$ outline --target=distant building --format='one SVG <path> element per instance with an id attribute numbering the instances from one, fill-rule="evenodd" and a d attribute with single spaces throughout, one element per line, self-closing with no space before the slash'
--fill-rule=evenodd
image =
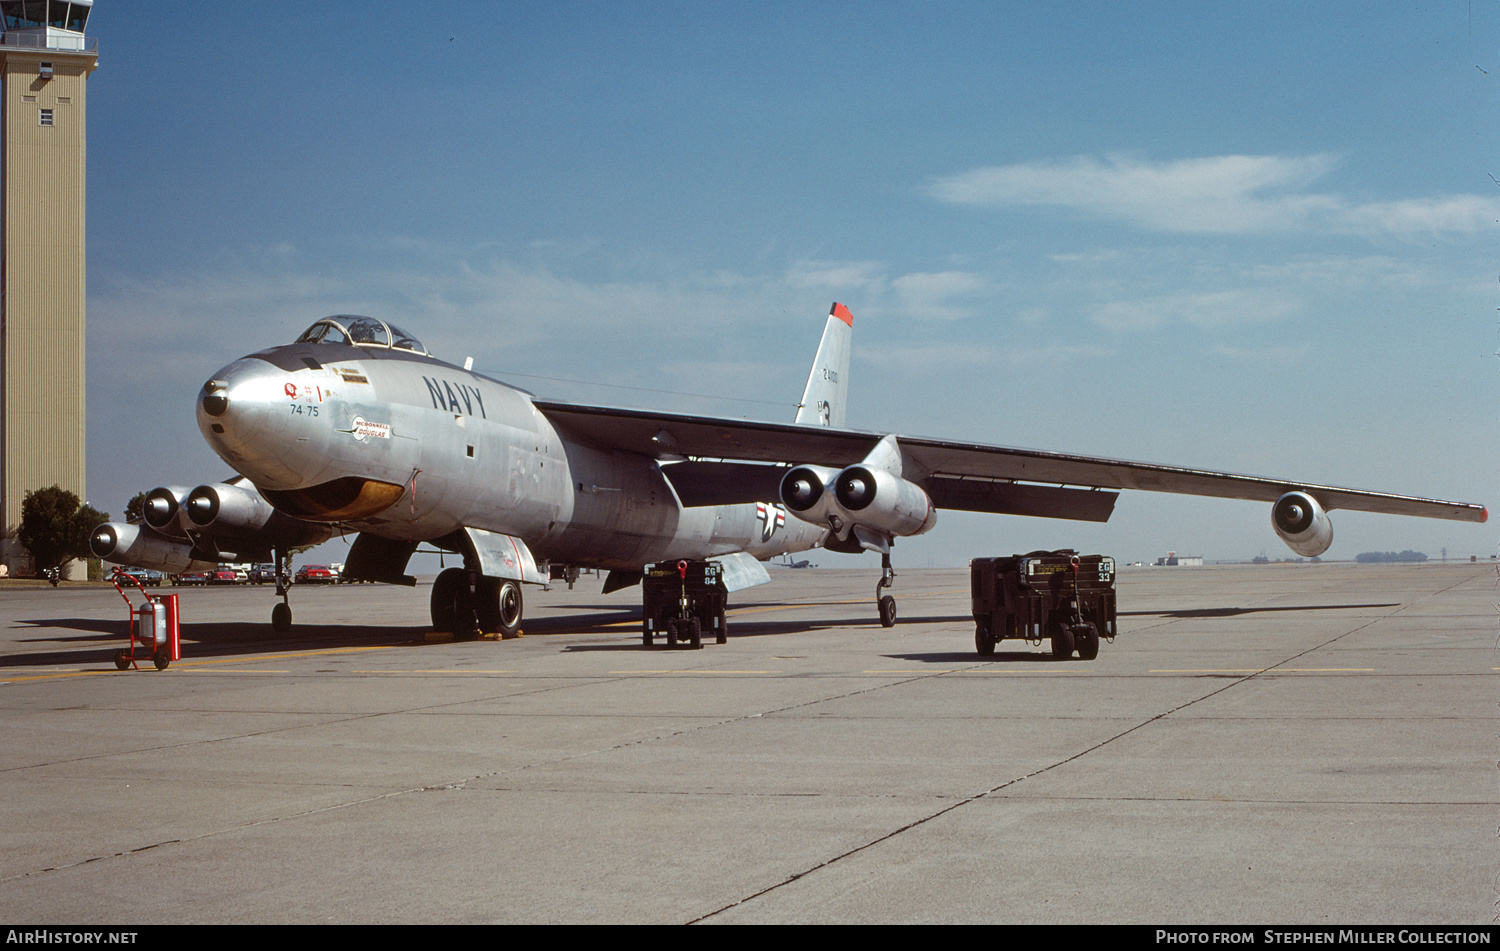
<path id="1" fill-rule="evenodd" d="M 1202 555 L 1188 555 L 1180 556 L 1174 552 L 1169 552 L 1164 556 L 1156 560 L 1155 566 L 1202 566 L 1204 562 Z"/>

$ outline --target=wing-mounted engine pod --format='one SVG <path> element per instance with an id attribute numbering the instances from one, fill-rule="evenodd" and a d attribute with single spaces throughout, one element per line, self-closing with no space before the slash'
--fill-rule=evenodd
<path id="1" fill-rule="evenodd" d="M 936 524 L 936 512 L 928 495 L 917 485 L 881 468 L 860 464 L 847 467 L 838 474 L 834 484 L 834 500 L 852 522 L 898 536 L 918 535 L 928 531 Z"/>
<path id="2" fill-rule="evenodd" d="M 215 567 L 216 563 L 195 558 L 191 546 L 158 535 L 143 533 L 138 524 L 104 523 L 96 528 L 90 538 L 90 549 L 94 555 L 106 561 L 175 574 L 191 570 L 207 570 Z"/>
<path id="3" fill-rule="evenodd" d="M 154 489 L 147 493 L 143 502 L 142 513 L 145 522 L 153 529 L 161 533 L 176 538 L 187 539 L 184 523 L 181 519 L 183 501 L 190 491 L 184 486 L 162 486 Z"/>
<path id="4" fill-rule="evenodd" d="M 1333 535 L 1331 523 L 1325 511 L 1309 493 L 1295 491 L 1284 494 L 1274 505 L 1272 512 L 1272 525 L 1277 535 L 1295 552 L 1306 557 L 1314 557 L 1322 554 L 1330 547 Z"/>
<path id="5" fill-rule="evenodd" d="M 838 470 L 820 466 L 802 465 L 789 470 L 782 480 L 780 490 L 781 502 L 799 518 L 817 524 L 826 524 L 827 516 L 832 509 L 835 494 L 829 489 L 839 474 Z"/>
<path id="6" fill-rule="evenodd" d="M 220 550 L 264 552 L 276 547 L 293 547 L 320 543 L 332 536 L 331 526 L 311 524 L 280 513 L 254 489 L 244 485 L 219 484 L 200 485 L 189 493 L 183 504 L 187 521 L 194 530 L 212 538 Z"/>
<path id="7" fill-rule="evenodd" d="M 274 513 L 273 507 L 255 491 L 221 483 L 197 486 L 185 499 L 184 506 L 188 522 L 199 531 L 258 529 L 264 527 Z"/>

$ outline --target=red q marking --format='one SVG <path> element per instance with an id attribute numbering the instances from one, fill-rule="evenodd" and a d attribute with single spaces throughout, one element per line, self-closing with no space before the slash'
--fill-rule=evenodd
<path id="1" fill-rule="evenodd" d="M 289 398 L 295 398 L 297 393 L 297 386 L 293 383 L 289 382 L 284 385 L 284 391 Z"/>

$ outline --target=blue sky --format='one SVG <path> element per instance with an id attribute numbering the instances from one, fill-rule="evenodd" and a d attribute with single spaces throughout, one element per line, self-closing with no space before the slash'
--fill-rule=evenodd
<path id="1" fill-rule="evenodd" d="M 406 327 L 440 355 L 551 397 L 788 420 L 832 300 L 856 314 L 851 427 L 1111 456 L 1494 504 L 1500 289 L 1500 166 L 1495 119 L 1500 80 L 1500 3 L 756 3 L 136 4 L 99 0 L 89 26 L 101 53 L 89 90 L 89 501 L 118 515 L 131 494 L 165 483 L 193 485 L 228 475 L 198 436 L 191 412 L 196 387 L 235 356 L 289 339 L 325 313 L 371 313 Z M 960 564 L 975 556 L 1067 545 L 1142 560 L 1173 550 L 1220 558 L 1286 555 L 1264 505 L 1126 493 L 1108 526 L 945 514 L 932 534 L 897 544 L 897 565 Z M 1487 557 L 1497 549 L 1494 527 L 1336 512 L 1333 557 L 1404 548 Z M 856 567 L 860 560 L 825 553 L 821 563 Z"/>

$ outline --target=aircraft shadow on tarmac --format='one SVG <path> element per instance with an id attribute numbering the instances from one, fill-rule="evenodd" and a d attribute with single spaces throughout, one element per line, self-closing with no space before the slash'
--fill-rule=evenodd
<path id="1" fill-rule="evenodd" d="M 1238 607 L 1189 609 L 1174 611 L 1117 611 L 1117 617 L 1135 616 L 1153 616 L 1180 619 L 1235 617 L 1256 613 L 1314 611 L 1323 610 L 1351 610 L 1400 607 L 1399 603 L 1365 603 L 1357 604 L 1251 607 Z"/>
<path id="2" fill-rule="evenodd" d="M 582 624 L 583 619 L 564 615 L 543 620 L 529 619 L 522 630 L 529 635 L 588 634 L 627 635 L 620 642 L 608 644 L 597 643 L 568 645 L 564 649 L 570 652 L 627 650 L 642 650 L 640 610 L 631 609 L 591 616 Z M 727 620 L 727 638 L 731 640 L 746 638 L 807 634 L 830 629 L 872 629 L 877 634 L 883 630 L 874 610 L 851 617 L 786 620 L 755 615 L 739 616 L 730 608 Z M 969 626 L 974 622 L 970 615 L 905 617 L 897 624 L 955 623 Z M 763 602 L 746 606 L 752 610 L 802 607 L 806 605 Z M 652 647 L 665 650 L 664 636 L 658 634 L 658 642 Z"/>

